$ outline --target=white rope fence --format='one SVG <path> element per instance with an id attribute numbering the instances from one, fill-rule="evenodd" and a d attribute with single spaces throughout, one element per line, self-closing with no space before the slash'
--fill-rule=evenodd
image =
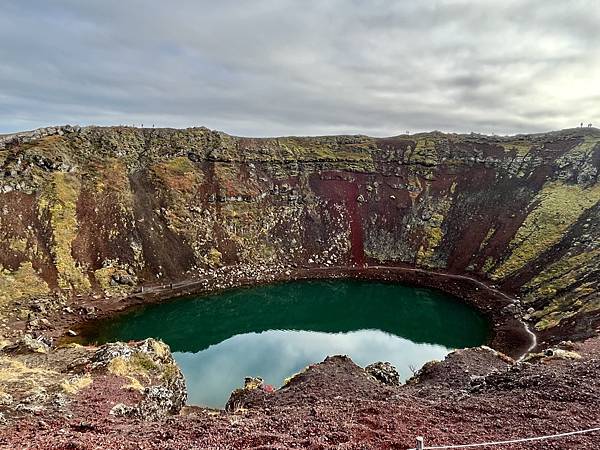
<path id="1" fill-rule="evenodd" d="M 423 437 L 418 437 L 416 447 L 408 450 L 431 450 L 463 448 L 468 448 L 501 445 L 545 440 L 558 438 L 575 435 L 597 432 L 600 432 L 600 427 L 587 429 L 550 435 L 525 438 L 500 441 L 487 442 L 470 444 L 435 446 L 424 446 L 424 441 Z"/>

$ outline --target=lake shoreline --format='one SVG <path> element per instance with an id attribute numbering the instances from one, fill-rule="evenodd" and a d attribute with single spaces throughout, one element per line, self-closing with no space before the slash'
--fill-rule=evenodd
<path id="1" fill-rule="evenodd" d="M 468 276 L 401 266 L 392 266 L 288 267 L 261 267 L 252 269 L 253 276 L 247 276 L 247 267 L 242 274 L 238 266 L 223 267 L 206 278 L 193 278 L 173 282 L 144 285 L 143 290 L 121 298 L 116 301 L 114 297 L 96 299 L 92 297 L 81 297 L 78 302 L 82 309 L 93 307 L 95 312 L 91 315 L 80 314 L 62 315 L 52 320 L 54 328 L 49 334 L 57 338 L 64 338 L 68 330 L 74 330 L 85 334 L 85 329 L 93 326 L 98 319 L 108 319 L 127 312 L 136 307 L 196 295 L 215 294 L 229 289 L 298 280 L 310 280 L 346 278 L 400 283 L 412 286 L 433 288 L 454 296 L 475 308 L 487 317 L 491 324 L 492 331 L 488 345 L 493 348 L 515 359 L 534 349 L 536 343 L 535 336 L 521 319 L 519 314 L 524 314 L 517 299 L 483 281 Z"/>

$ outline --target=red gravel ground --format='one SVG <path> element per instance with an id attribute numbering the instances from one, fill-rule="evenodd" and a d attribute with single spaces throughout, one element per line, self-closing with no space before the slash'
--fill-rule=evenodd
<path id="1" fill-rule="evenodd" d="M 387 386 L 371 378 L 348 358 L 332 357 L 300 374 L 286 387 L 271 394 L 258 390 L 250 391 L 235 413 L 188 407 L 178 416 L 152 422 L 110 417 L 101 405 L 104 398 L 100 386 L 82 391 L 71 407 L 73 418 L 43 415 L 28 417 L 9 425 L 0 432 L 0 449 L 226 449 L 233 448 L 266 449 L 302 448 L 315 449 L 407 449 L 414 446 L 415 436 L 424 435 L 427 445 L 464 444 L 558 433 L 600 426 L 600 337 L 568 347 L 582 355 L 581 359 L 542 358 L 532 363 L 511 364 L 508 360 L 484 349 L 473 349 L 456 352 L 439 364 L 427 365 L 420 373 L 417 382 L 398 387 Z M 600 449 L 600 432 L 540 442 L 480 448 L 519 449 Z"/>

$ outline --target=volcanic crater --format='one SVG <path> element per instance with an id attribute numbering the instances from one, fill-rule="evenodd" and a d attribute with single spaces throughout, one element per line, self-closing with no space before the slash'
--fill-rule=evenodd
<path id="1" fill-rule="evenodd" d="M 66 125 L 0 136 L 0 444 L 4 448 L 384 448 L 411 448 L 417 436 L 425 436 L 427 445 L 464 444 L 559 433 L 598 427 L 600 416 L 600 182 L 600 130 L 580 128 L 540 134 L 501 136 L 433 132 L 384 138 L 361 136 L 242 138 L 204 128 L 166 129 L 119 127 L 79 127 Z M 219 292 L 231 288 L 294 280 L 334 278 L 386 281 L 438 289 L 455 296 L 483 313 L 493 325 L 489 345 L 451 352 L 444 360 L 426 363 L 404 384 L 395 383 L 386 364 L 364 369 L 345 356 L 331 356 L 292 377 L 282 388 L 273 390 L 253 378 L 232 394 L 225 410 L 186 404 L 186 383 L 167 345 L 157 339 L 83 346 L 74 342 L 85 328 L 135 307 L 175 297 Z M 598 448 L 599 434 L 589 433 L 529 444 L 529 449 Z"/>

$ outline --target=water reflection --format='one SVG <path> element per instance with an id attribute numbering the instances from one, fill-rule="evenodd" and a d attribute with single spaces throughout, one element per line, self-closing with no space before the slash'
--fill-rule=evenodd
<path id="1" fill-rule="evenodd" d="M 175 357 L 186 376 L 190 403 L 218 407 L 222 407 L 227 400 L 230 392 L 241 385 L 245 376 L 260 376 L 269 384 L 279 387 L 285 378 L 301 370 L 308 364 L 322 361 L 327 355 L 344 354 L 349 355 L 356 363 L 362 366 L 381 360 L 389 361 L 397 367 L 402 379 L 408 379 L 412 374 L 409 367 L 419 367 L 426 361 L 443 358 L 450 350 L 442 345 L 415 343 L 407 339 L 378 330 L 362 330 L 336 334 L 320 332 L 271 330 L 259 333 L 248 333 L 235 336 L 197 353 L 175 353 Z"/>
<path id="2" fill-rule="evenodd" d="M 487 332 L 487 323 L 475 310 L 438 291 L 392 284 L 346 280 L 295 282 L 228 291 L 217 295 L 180 300 L 168 303 L 150 306 L 104 323 L 87 336 L 90 341 L 101 342 L 116 340 L 143 339 L 150 336 L 162 339 L 176 352 L 197 352 L 239 334 L 272 330 L 305 330 L 335 333 L 369 329 L 376 329 L 404 337 L 416 342 L 433 343 L 456 348 L 477 345 L 483 341 Z"/>
<path id="3" fill-rule="evenodd" d="M 138 340 L 150 337 L 161 339 L 170 345 L 186 376 L 191 403 L 222 407 L 231 390 L 240 386 L 245 376 L 260 376 L 277 387 L 286 378 L 309 364 L 322 361 L 327 355 L 346 354 L 361 366 L 380 360 L 393 362 L 404 378 L 410 376 L 410 366 L 420 367 L 425 361 L 442 358 L 449 349 L 479 345 L 485 341 L 489 329 L 486 320 L 472 308 L 438 291 L 392 284 L 349 280 L 324 280 L 295 282 L 227 291 L 217 295 L 183 299 L 147 307 L 101 323 L 85 335 L 88 341 L 100 343 L 121 340 Z"/>

